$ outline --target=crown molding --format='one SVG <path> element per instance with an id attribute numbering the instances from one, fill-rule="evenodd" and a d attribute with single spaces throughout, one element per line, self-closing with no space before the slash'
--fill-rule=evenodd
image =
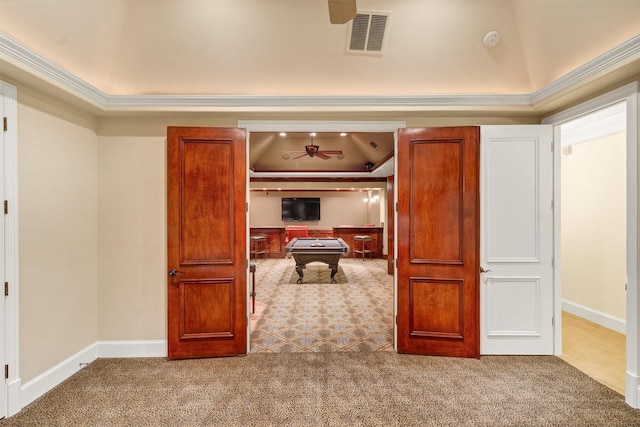
<path id="1" fill-rule="evenodd" d="M 33 50 L 13 39 L 4 33 L 0 32 L 0 56 L 5 56 L 11 59 L 11 62 L 18 66 L 25 71 L 38 75 L 62 88 L 69 92 L 82 97 L 103 108 L 108 104 L 109 96 L 95 87 L 54 63 Z"/>
<path id="2" fill-rule="evenodd" d="M 592 78 L 596 77 L 601 73 L 609 71 L 612 69 L 625 64 L 626 62 L 640 57 L 640 34 L 639 34 L 581 66 L 531 94 L 532 104 L 542 103 L 553 96 L 563 91 L 574 87 L 587 81 Z"/>
<path id="3" fill-rule="evenodd" d="M 543 102 L 562 91 L 569 89 L 629 60 L 640 56 L 640 35 L 635 37 L 531 94 L 417 95 L 367 96 L 230 96 L 186 95 L 109 95 L 0 31 L 0 58 L 18 66 L 22 71 L 39 76 L 71 94 L 90 102 L 104 112 L 153 111 L 186 112 L 285 112 L 360 111 L 364 112 L 383 111 L 454 111 L 458 110 L 501 111 L 508 109 L 528 112 L 533 110 L 536 104 Z"/>
<path id="4" fill-rule="evenodd" d="M 431 109 L 480 107 L 485 111 L 492 108 L 516 107 L 527 107 L 531 105 L 530 95 L 440 95 L 378 96 L 166 96 L 146 95 L 144 96 L 111 96 L 105 106 L 107 110 L 137 109 L 148 110 L 166 110 L 225 111 L 337 111 L 421 111 Z"/>

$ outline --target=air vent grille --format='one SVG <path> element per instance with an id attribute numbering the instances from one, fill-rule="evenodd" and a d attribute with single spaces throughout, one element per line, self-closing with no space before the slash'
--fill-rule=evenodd
<path id="1" fill-rule="evenodd" d="M 383 49 L 385 36 L 389 21 L 390 13 L 386 12 L 361 12 L 351 21 L 350 31 L 347 46 L 347 52 L 362 53 L 381 54 Z"/>

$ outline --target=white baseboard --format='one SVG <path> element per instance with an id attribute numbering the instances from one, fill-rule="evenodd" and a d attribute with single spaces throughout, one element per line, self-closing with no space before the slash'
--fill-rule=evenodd
<path id="1" fill-rule="evenodd" d="M 7 416 L 9 417 L 17 413 L 21 410 L 23 406 L 22 401 L 22 390 L 21 379 L 17 379 L 7 384 Z"/>
<path id="2" fill-rule="evenodd" d="M 625 385 L 626 383 L 625 402 L 630 406 L 636 409 L 640 408 L 640 377 L 634 375 L 627 371 L 626 374 Z"/>
<path id="3" fill-rule="evenodd" d="M 626 335 L 626 321 L 622 319 L 581 305 L 562 299 L 562 310 L 585 319 L 592 322 L 625 335 Z"/>
<path id="4" fill-rule="evenodd" d="M 20 389 L 20 383 L 18 382 L 10 387 L 9 392 L 13 399 L 8 399 L 12 403 L 8 409 L 9 415 L 13 415 L 32 402 L 56 386 L 76 373 L 85 366 L 99 358 L 122 358 L 145 357 L 167 357 L 167 340 L 132 341 L 98 341 L 94 343 L 63 361 L 25 384 Z"/>
<path id="5" fill-rule="evenodd" d="M 63 361 L 31 380 L 22 386 L 21 395 L 21 403 L 22 407 L 26 406 L 65 380 L 96 359 L 98 354 L 96 342 Z"/>
<path id="6" fill-rule="evenodd" d="M 98 347 L 98 358 L 121 358 L 144 357 L 167 357 L 167 340 L 131 340 L 129 341 L 99 341 L 96 343 Z"/>

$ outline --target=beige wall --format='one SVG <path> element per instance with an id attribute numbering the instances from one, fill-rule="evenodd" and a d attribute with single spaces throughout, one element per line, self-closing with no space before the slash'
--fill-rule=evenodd
<path id="1" fill-rule="evenodd" d="M 164 321 L 166 274 L 165 143 L 164 138 L 152 137 L 121 138 L 105 136 L 100 138 L 98 151 L 99 179 L 98 203 L 99 211 L 98 229 L 100 262 L 98 271 L 99 283 L 98 297 L 99 307 L 98 336 L 100 340 L 120 340 L 163 339 L 167 335 Z"/>
<path id="2" fill-rule="evenodd" d="M 97 120 L 47 97 L 20 87 L 18 94 L 18 162 L 20 279 L 19 300 L 19 336 L 20 374 L 23 384 L 96 341 L 98 312 L 97 193 L 97 169 L 98 139 L 96 133 Z"/>
<path id="3" fill-rule="evenodd" d="M 20 373 L 23 384 L 96 341 L 111 340 L 161 340 L 166 339 L 166 129 L 167 125 L 235 127 L 239 119 L 258 119 L 263 117 L 220 114 L 216 117 L 161 114 L 152 117 L 131 115 L 124 118 L 95 118 L 18 83 L 19 116 L 20 282 Z M 408 118 L 407 122 L 416 127 L 451 125 L 527 123 L 532 119 L 509 119 L 485 117 L 442 117 L 438 118 Z M 324 216 L 328 224 L 365 222 L 361 213 L 351 218 Z M 315 117 L 330 120 L 355 120 L 363 117 Z M 283 115 L 267 119 L 291 119 L 292 115 Z M 352 206 L 365 206 L 360 200 Z"/>
<path id="4" fill-rule="evenodd" d="M 98 221 L 99 255 L 98 280 L 98 340 L 166 340 L 166 280 L 167 276 L 166 229 L 166 129 L 168 125 L 191 126 L 191 125 L 229 127 L 234 123 L 196 118 L 169 119 L 144 117 L 137 119 L 128 118 L 103 120 L 99 123 L 98 164 L 98 197 L 99 217 Z"/>
<path id="5" fill-rule="evenodd" d="M 626 319 L 626 153 L 625 132 L 608 137 L 573 145 L 571 155 L 561 155 L 561 202 L 562 299 L 622 319 Z"/>
<path id="6" fill-rule="evenodd" d="M 331 229 L 335 226 L 343 224 L 359 225 L 368 223 L 369 213 L 368 204 L 363 202 L 363 199 L 368 193 L 355 191 L 324 192 L 320 191 L 308 192 L 301 191 L 297 192 L 275 192 L 251 191 L 250 196 L 250 225 L 263 226 L 272 225 L 276 226 L 297 225 L 307 225 L 311 229 Z M 282 197 L 319 197 L 321 201 L 321 221 L 285 222 L 281 221 L 281 201 Z"/>

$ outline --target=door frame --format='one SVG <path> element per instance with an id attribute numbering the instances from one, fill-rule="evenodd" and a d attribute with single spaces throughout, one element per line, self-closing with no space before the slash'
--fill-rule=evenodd
<path id="1" fill-rule="evenodd" d="M 406 121 L 401 120 L 395 121 L 355 121 L 291 120 L 238 120 L 238 128 L 246 129 L 246 139 L 247 197 L 246 204 L 250 207 L 250 170 L 249 157 L 250 151 L 249 142 L 251 132 L 274 132 L 278 131 L 293 132 L 386 132 L 394 134 L 394 177 L 397 173 L 397 139 L 398 129 L 406 127 Z M 393 297 L 393 320 L 397 314 L 397 266 L 394 274 Z M 394 257 L 397 252 L 397 239 L 394 235 L 394 248 L 387 248 L 387 254 Z M 247 239 L 247 259 L 249 259 L 249 216 L 248 214 L 246 219 Z M 394 351 L 397 351 L 397 325 L 393 321 Z M 354 176 L 354 173 L 333 173 L 331 177 Z M 247 329 L 247 351 L 250 352 L 250 330 Z M 386 202 L 395 204 L 397 200 L 397 191 L 394 191 L 394 200 Z M 394 234 L 397 229 L 397 214 L 394 218 Z M 316 176 L 327 174 L 309 173 L 300 175 Z M 248 317 L 250 304 L 247 300 Z M 247 298 L 249 298 L 249 290 L 247 290 Z M 250 282 L 247 276 L 247 286 Z M 251 327 L 248 321 L 247 328 Z M 247 268 L 247 275 L 250 273 Z"/>
<path id="2" fill-rule="evenodd" d="M 18 231 L 18 200 L 17 137 L 17 88 L 0 80 L 0 94 L 2 94 L 3 112 L 7 120 L 7 129 L 4 133 L 4 163 L 0 166 L 4 179 L 4 198 L 9 202 L 9 210 L 5 217 L 4 268 L 4 281 L 9 283 L 9 295 L 5 297 L 4 314 L 0 325 L 4 333 L 4 364 L 9 365 L 9 375 L 2 386 L 4 390 L 3 400 L 0 404 L 1 416 L 11 416 L 19 412 L 22 408 L 21 396 L 22 392 L 22 386 L 19 371 L 19 282 L 18 274 L 19 270 Z"/>
<path id="3" fill-rule="evenodd" d="M 554 198 L 555 202 L 554 219 L 554 255 L 555 259 L 554 280 L 556 284 L 555 293 L 555 317 L 556 321 L 555 352 L 557 356 L 562 354 L 561 286 L 560 227 L 561 202 L 560 195 L 560 166 L 561 144 L 560 125 L 584 115 L 617 103 L 626 102 L 627 133 L 626 137 L 627 173 L 627 268 L 626 359 L 625 402 L 634 408 L 640 408 L 640 329 L 638 325 L 640 301 L 638 274 L 640 268 L 638 244 L 639 197 L 638 176 L 638 96 L 639 82 L 633 82 L 556 114 L 544 118 L 542 123 L 554 126 Z"/>

